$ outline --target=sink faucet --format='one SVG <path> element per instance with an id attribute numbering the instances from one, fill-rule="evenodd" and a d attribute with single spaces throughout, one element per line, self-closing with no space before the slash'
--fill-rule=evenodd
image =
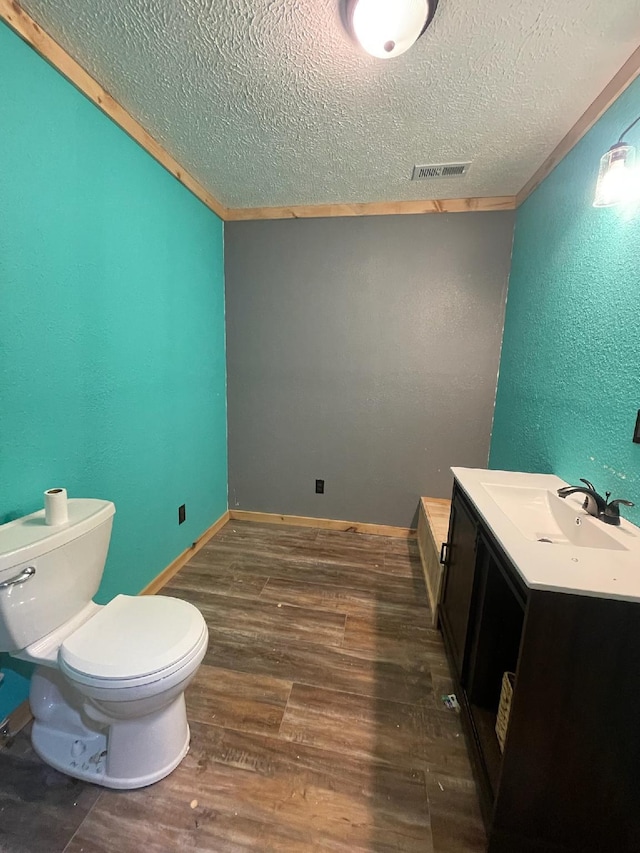
<path id="1" fill-rule="evenodd" d="M 583 507 L 589 514 L 597 518 L 601 516 L 605 509 L 607 504 L 607 500 L 597 493 L 593 485 L 588 481 L 581 478 L 581 482 L 585 483 L 585 486 L 567 486 L 559 488 L 557 491 L 558 497 L 565 498 L 574 493 L 580 493 L 585 495 Z"/>
<path id="2" fill-rule="evenodd" d="M 619 506 L 622 505 L 630 507 L 634 507 L 634 503 L 630 501 L 621 499 L 618 499 L 608 502 L 601 517 L 602 520 L 609 524 L 618 525 L 620 524 L 620 517 Z M 611 493 L 607 493 L 608 496 Z"/>
<path id="3" fill-rule="evenodd" d="M 586 512 L 608 524 L 620 525 L 620 517 L 619 506 L 623 505 L 631 507 L 635 505 L 631 502 L 623 499 L 609 500 L 611 492 L 605 492 L 605 498 L 597 493 L 593 484 L 583 478 L 579 479 L 586 486 L 567 486 L 557 489 L 558 497 L 565 498 L 574 493 L 585 494 L 583 508 Z"/>

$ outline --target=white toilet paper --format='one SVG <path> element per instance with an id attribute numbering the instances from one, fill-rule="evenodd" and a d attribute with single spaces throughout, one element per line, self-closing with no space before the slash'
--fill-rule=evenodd
<path id="1" fill-rule="evenodd" d="M 68 522 L 67 493 L 65 488 L 53 488 L 44 492 L 45 512 L 45 521 L 47 525 L 56 526 Z"/>

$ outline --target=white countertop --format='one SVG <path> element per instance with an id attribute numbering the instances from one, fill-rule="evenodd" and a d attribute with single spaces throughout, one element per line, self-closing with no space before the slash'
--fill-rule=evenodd
<path id="1" fill-rule="evenodd" d="M 524 535 L 505 510 L 501 509 L 490 493 L 491 486 L 512 486 L 547 490 L 554 495 L 559 487 L 567 485 L 563 480 L 552 474 L 532 474 L 456 467 L 451 469 L 456 480 L 513 563 L 528 588 L 640 602 L 640 529 L 622 518 L 620 526 L 610 525 L 587 514 L 581 507 L 585 495 L 575 494 L 565 499 L 575 513 L 576 521 L 589 534 L 588 525 L 595 525 L 611 537 L 614 548 L 593 548 L 537 541 Z"/>

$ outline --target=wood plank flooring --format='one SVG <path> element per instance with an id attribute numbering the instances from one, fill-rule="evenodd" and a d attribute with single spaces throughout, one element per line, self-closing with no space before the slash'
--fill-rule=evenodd
<path id="1" fill-rule="evenodd" d="M 452 688 L 440 635 L 431 628 L 426 593 L 414 541 L 351 533 L 230 521 L 162 591 L 198 605 L 208 623 L 211 638 L 205 660 L 186 694 L 192 737 L 190 753 L 172 775 L 147 789 L 119 793 L 72 781 L 39 763 L 23 734 L 0 754 L 0 850 L 4 853 L 164 853 L 188 851 L 281 853 L 391 853 L 483 853 L 486 844 L 464 741 L 457 716 L 443 707 L 440 696 Z"/>

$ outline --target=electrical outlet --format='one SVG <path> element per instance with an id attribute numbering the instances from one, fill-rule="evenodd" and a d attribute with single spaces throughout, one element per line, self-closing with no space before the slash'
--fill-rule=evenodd
<path id="1" fill-rule="evenodd" d="M 633 442 L 640 444 L 640 410 L 638 410 L 637 418 L 633 438 Z"/>
<path id="2" fill-rule="evenodd" d="M 315 484 L 315 493 L 318 494 L 324 494 L 324 490 L 325 482 L 323 479 L 316 479 Z"/>
<path id="3" fill-rule="evenodd" d="M 183 504 L 178 508 L 178 521 L 179 525 L 186 521 L 186 506 L 187 505 Z"/>

